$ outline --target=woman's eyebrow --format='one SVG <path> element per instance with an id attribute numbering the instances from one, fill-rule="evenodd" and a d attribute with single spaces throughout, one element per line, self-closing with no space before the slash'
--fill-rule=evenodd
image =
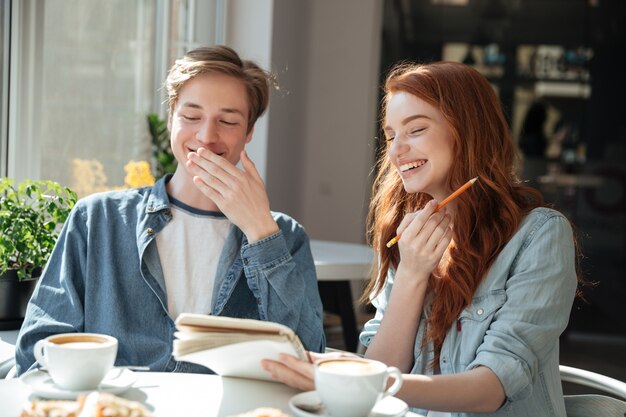
<path id="1" fill-rule="evenodd" d="M 401 121 L 401 123 L 403 126 L 414 120 L 418 119 L 423 118 L 430 120 L 432 120 L 432 118 L 426 115 L 421 114 L 418 114 L 414 115 L 408 116 Z M 383 128 L 386 131 L 392 131 L 394 130 L 388 125 Z"/>
<path id="2" fill-rule="evenodd" d="M 417 115 L 413 115 L 409 116 L 402 120 L 402 125 L 405 125 L 414 120 L 421 118 L 431 119 L 429 116 L 421 114 L 415 114 Z"/>

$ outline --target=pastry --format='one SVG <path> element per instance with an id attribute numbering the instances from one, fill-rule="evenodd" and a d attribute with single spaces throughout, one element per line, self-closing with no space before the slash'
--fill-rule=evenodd
<path id="1" fill-rule="evenodd" d="M 150 417 L 151 415 L 145 407 L 138 402 L 129 400 L 106 393 L 93 392 L 86 396 L 81 396 L 75 401 L 45 400 L 35 400 L 27 404 L 22 411 L 21 417 Z"/>

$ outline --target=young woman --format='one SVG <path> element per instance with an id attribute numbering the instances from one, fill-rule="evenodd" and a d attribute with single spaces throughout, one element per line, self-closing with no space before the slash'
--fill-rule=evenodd
<path id="1" fill-rule="evenodd" d="M 544 207 L 540 193 L 521 184 L 514 174 L 515 150 L 499 101 L 488 81 L 478 71 L 459 63 L 441 62 L 428 65 L 404 64 L 395 68 L 386 80 L 383 121 L 387 144 L 375 183 L 368 226 L 379 261 L 379 274 L 371 280 L 366 293 L 377 309 L 375 317 L 366 324 L 360 340 L 367 348 L 366 356 L 400 368 L 406 375 L 399 396 L 423 415 L 433 410 L 464 416 L 487 412 L 497 416 L 565 415 L 559 371 L 559 336 L 566 327 L 577 286 L 575 239 L 568 220 L 558 212 Z M 276 379 L 302 389 L 313 389 L 312 365 L 286 356 L 280 362 L 264 361 L 263 365 Z M 480 178 L 464 193 L 437 212 L 437 204 L 476 175 Z M 387 248 L 386 243 L 397 234 L 401 235 L 397 245 Z"/>

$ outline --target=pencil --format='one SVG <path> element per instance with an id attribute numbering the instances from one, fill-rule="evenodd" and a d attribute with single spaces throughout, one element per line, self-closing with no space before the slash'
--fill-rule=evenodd
<path id="1" fill-rule="evenodd" d="M 461 194 L 474 184 L 474 182 L 480 177 L 476 177 L 471 179 L 460 187 L 440 203 L 435 210 L 436 213 L 438 211 Z M 387 241 L 386 245 L 388 249 L 397 243 L 401 236 L 402 235 L 397 235 L 388 242 Z"/>

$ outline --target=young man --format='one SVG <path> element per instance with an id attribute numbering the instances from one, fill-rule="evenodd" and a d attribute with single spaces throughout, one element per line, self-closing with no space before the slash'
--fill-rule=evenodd
<path id="1" fill-rule="evenodd" d="M 269 75 L 252 62 L 242 61 L 231 48 L 216 46 L 191 51 L 173 65 L 167 77 L 171 146 L 178 163 L 177 172 L 160 180 L 152 187 L 96 194 L 79 201 L 65 225 L 28 307 L 16 348 L 17 373 L 21 374 L 35 365 L 32 348 L 35 342 L 52 334 L 70 332 L 105 333 L 119 338 L 119 346 L 116 365 L 144 365 L 155 371 L 208 372 L 207 368 L 174 360 L 171 355 L 175 319 L 181 311 L 267 320 L 281 323 L 293 328 L 307 348 L 321 352 L 325 344 L 322 322 L 322 307 L 308 238 L 301 225 L 284 214 L 271 212 L 263 181 L 243 148 L 251 140 L 254 124 L 267 108 Z M 241 160 L 243 170 L 234 166 Z"/>

